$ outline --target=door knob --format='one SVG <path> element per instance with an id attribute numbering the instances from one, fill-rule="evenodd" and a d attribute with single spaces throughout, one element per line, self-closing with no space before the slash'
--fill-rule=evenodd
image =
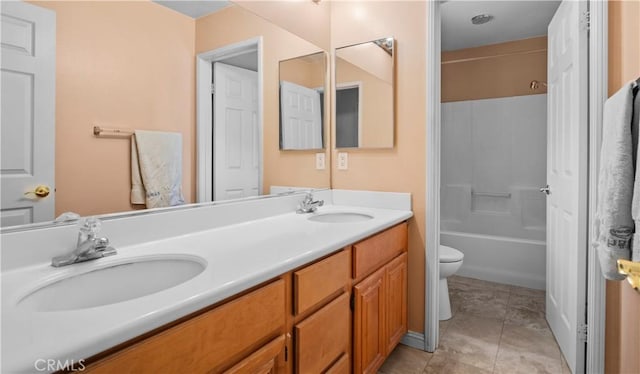
<path id="1" fill-rule="evenodd" d="M 44 185 L 38 185 L 35 189 L 31 191 L 25 192 L 25 195 L 33 194 L 38 197 L 43 198 L 48 196 L 50 192 L 50 188 L 48 186 Z"/>
<path id="2" fill-rule="evenodd" d="M 540 192 L 545 193 L 547 195 L 551 194 L 550 193 L 550 188 L 548 184 L 544 187 L 539 188 Z"/>

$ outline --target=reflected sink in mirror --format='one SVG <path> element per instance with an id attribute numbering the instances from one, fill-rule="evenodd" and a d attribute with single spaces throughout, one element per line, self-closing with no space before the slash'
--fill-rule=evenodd
<path id="1" fill-rule="evenodd" d="M 323 213 L 312 216 L 308 218 L 310 221 L 328 223 L 339 223 L 358 222 L 365 221 L 375 218 L 372 216 L 367 214 L 350 212 L 332 212 L 330 213 Z"/>
<path id="2" fill-rule="evenodd" d="M 130 261 L 116 263 L 81 274 L 69 276 L 40 287 L 21 299 L 18 303 L 18 307 L 37 312 L 48 312 L 83 309 L 113 304 L 141 297 L 165 290 L 185 282 L 203 272 L 206 267 L 206 261 L 200 257 L 192 256 L 159 257 L 151 258 L 137 258 Z"/>

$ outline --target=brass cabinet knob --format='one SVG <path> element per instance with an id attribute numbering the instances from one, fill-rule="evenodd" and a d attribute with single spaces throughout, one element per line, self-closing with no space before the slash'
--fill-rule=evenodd
<path id="1" fill-rule="evenodd" d="M 25 192 L 25 195 L 33 194 L 38 197 L 42 198 L 47 197 L 50 193 L 50 189 L 48 186 L 44 185 L 40 185 L 35 188 L 35 189 L 31 191 Z"/>

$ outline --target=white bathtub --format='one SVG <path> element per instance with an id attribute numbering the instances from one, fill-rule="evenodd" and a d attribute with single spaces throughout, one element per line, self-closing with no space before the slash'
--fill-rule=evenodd
<path id="1" fill-rule="evenodd" d="M 441 244 L 456 248 L 465 254 L 463 264 L 457 275 L 501 283 L 514 285 L 537 289 L 545 289 L 546 265 L 546 243 L 542 241 L 497 236 L 483 235 L 451 231 L 442 231 L 440 237 Z"/>

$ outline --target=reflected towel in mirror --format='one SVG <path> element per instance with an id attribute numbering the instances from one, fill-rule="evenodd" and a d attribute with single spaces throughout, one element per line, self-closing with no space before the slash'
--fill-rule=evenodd
<path id="1" fill-rule="evenodd" d="M 184 198 L 182 192 L 182 135 L 178 133 L 150 131 L 136 130 L 131 139 L 131 165 L 132 179 L 131 204 L 145 204 L 147 208 L 154 208 L 172 206 L 184 204 Z"/>

